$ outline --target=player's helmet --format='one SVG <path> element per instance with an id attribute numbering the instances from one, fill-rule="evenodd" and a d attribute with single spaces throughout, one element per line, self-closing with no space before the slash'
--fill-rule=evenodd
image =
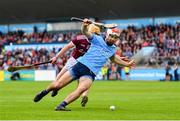
<path id="1" fill-rule="evenodd" d="M 107 31 L 107 35 L 117 35 L 119 38 L 121 31 L 119 29 L 115 28 L 111 29 L 108 29 Z"/>

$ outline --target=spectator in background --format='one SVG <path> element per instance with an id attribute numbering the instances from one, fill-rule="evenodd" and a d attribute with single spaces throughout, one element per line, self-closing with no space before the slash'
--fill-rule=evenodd
<path id="1" fill-rule="evenodd" d="M 20 74 L 18 71 L 14 71 L 13 73 L 12 71 L 12 74 L 10 78 L 11 78 L 11 80 L 15 81 L 16 80 L 20 80 L 21 79 Z"/>
<path id="2" fill-rule="evenodd" d="M 111 68 L 109 69 L 111 69 L 110 73 L 111 71 L 109 79 L 112 80 L 117 80 L 117 67 L 115 63 L 111 63 Z"/>
<path id="3" fill-rule="evenodd" d="M 34 33 L 38 33 L 38 30 L 37 26 L 34 26 L 33 29 Z"/>
<path id="4" fill-rule="evenodd" d="M 175 63 L 174 66 L 174 79 L 175 81 L 179 81 L 179 76 L 177 63 Z"/>
<path id="5" fill-rule="evenodd" d="M 108 76 L 108 66 L 106 64 L 101 68 L 101 72 L 102 74 L 103 80 L 107 80 L 108 79 L 107 74 Z"/>
<path id="6" fill-rule="evenodd" d="M 129 74 L 130 70 L 129 67 L 124 67 L 125 74 L 126 78 L 126 80 L 129 80 Z"/>
<path id="7" fill-rule="evenodd" d="M 116 79 L 121 80 L 122 68 L 121 66 L 117 65 L 117 72 L 118 78 Z"/>
<path id="8" fill-rule="evenodd" d="M 170 72 L 171 68 L 169 64 L 166 65 L 166 70 L 165 81 L 171 81 L 172 79 L 172 74 Z"/>

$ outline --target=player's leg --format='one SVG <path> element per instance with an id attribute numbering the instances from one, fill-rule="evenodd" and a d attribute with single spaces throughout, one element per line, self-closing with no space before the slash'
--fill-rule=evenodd
<path id="1" fill-rule="evenodd" d="M 69 71 L 65 72 L 57 81 L 51 83 L 47 88 L 36 95 L 34 99 L 34 102 L 38 102 L 39 101 L 46 95 L 51 91 L 54 90 L 58 90 L 62 88 L 68 84 L 70 83 L 73 78 L 73 77 Z"/>
<path id="2" fill-rule="evenodd" d="M 81 106 L 84 107 L 85 107 L 86 103 L 87 105 L 88 99 L 88 94 L 89 90 L 85 90 L 87 91 L 84 91 L 82 95 Z"/>
<path id="3" fill-rule="evenodd" d="M 77 62 L 77 61 L 74 57 L 70 57 L 72 58 L 69 58 L 66 64 L 62 69 L 57 76 L 56 80 L 54 81 L 57 81 L 64 73 L 72 68 Z M 51 94 L 52 97 L 56 96 L 58 94 L 58 90 L 53 90 Z"/>
<path id="4" fill-rule="evenodd" d="M 71 93 L 65 98 L 63 102 L 58 105 L 55 110 L 58 111 L 71 111 L 68 109 L 66 109 L 66 105 L 67 105 L 74 101 L 78 98 L 79 98 L 82 93 L 90 88 L 92 84 L 93 80 L 93 79 L 88 76 L 84 76 L 79 79 L 79 83 L 77 89 Z"/>
<path id="5" fill-rule="evenodd" d="M 64 66 L 60 72 L 58 74 L 55 80 L 55 82 L 59 80 L 60 78 L 67 70 L 66 66 Z M 52 97 L 56 96 L 58 94 L 58 90 L 53 90 L 51 94 Z"/>

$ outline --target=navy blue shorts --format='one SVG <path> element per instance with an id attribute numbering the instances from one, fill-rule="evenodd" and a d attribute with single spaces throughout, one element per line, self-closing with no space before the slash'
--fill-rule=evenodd
<path id="1" fill-rule="evenodd" d="M 89 68 L 82 64 L 82 63 L 79 62 L 77 63 L 69 70 L 72 76 L 73 76 L 73 80 L 78 79 L 81 77 L 87 77 L 93 80 L 94 82 L 95 76 L 95 75 Z"/>

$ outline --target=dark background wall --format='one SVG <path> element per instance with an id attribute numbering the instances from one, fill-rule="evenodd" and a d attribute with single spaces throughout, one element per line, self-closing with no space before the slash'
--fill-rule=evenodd
<path id="1" fill-rule="evenodd" d="M 174 16 L 180 16 L 180 0 L 0 0 L 0 24 L 30 22 L 56 21 L 70 20 L 68 19 L 73 16 L 82 17 L 96 17 L 100 19 L 121 19 L 134 18 L 151 17 Z"/>

